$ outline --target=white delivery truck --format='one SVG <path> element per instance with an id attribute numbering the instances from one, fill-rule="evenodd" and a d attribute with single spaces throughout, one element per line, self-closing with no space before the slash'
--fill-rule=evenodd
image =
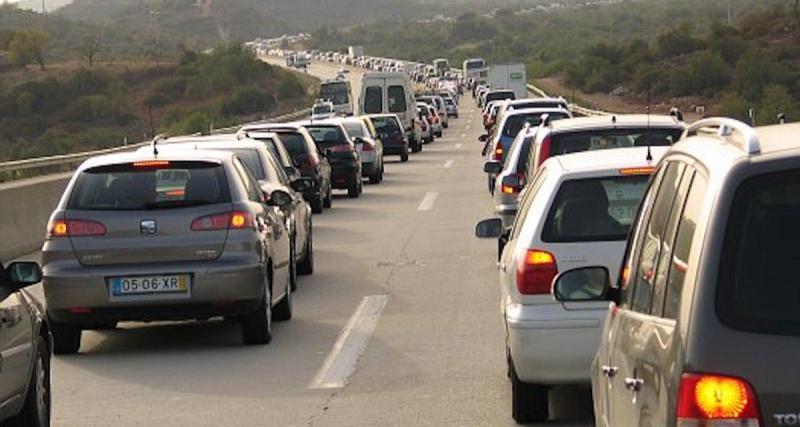
<path id="1" fill-rule="evenodd" d="M 489 68 L 487 83 L 492 90 L 503 89 L 507 89 L 513 91 L 517 99 L 527 98 L 527 85 L 526 66 L 523 64 L 505 64 L 503 65 L 494 65 Z"/>
<path id="2" fill-rule="evenodd" d="M 352 59 L 356 59 L 360 57 L 364 56 L 364 47 L 362 46 L 349 46 L 348 49 L 348 56 Z"/>

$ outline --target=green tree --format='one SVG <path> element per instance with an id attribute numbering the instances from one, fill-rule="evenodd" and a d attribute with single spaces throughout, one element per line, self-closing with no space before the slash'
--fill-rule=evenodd
<path id="1" fill-rule="evenodd" d="M 16 98 L 16 107 L 18 115 L 29 115 L 34 113 L 35 106 L 35 102 L 36 98 L 32 93 L 28 92 L 21 92 Z"/>
<path id="2" fill-rule="evenodd" d="M 729 94 L 722 98 L 717 111 L 715 114 L 720 116 L 733 118 L 747 122 L 748 120 L 748 114 L 751 104 L 738 94 Z"/>
<path id="3" fill-rule="evenodd" d="M 793 105 L 791 97 L 786 87 L 776 84 L 770 84 L 764 88 L 757 112 L 757 122 L 759 125 L 768 124 L 774 124 L 778 123 L 778 114 L 784 114 L 790 119 L 794 117 Z"/>
<path id="4" fill-rule="evenodd" d="M 9 44 L 9 54 L 12 62 L 22 65 L 27 65 L 33 63 L 39 64 L 41 70 L 45 70 L 45 52 L 49 37 L 48 33 L 38 29 L 30 29 L 17 32 Z"/>

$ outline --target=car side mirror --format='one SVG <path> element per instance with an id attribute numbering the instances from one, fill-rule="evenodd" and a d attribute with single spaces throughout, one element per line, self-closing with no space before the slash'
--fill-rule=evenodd
<path id="1" fill-rule="evenodd" d="M 297 168 L 293 166 L 284 166 L 284 172 L 290 177 L 295 176 L 298 172 Z"/>
<path id="2" fill-rule="evenodd" d="M 481 142 L 486 142 L 488 139 L 488 134 L 483 134 L 477 139 Z"/>
<path id="3" fill-rule="evenodd" d="M 501 236 L 503 232 L 503 227 L 502 220 L 498 218 L 492 218 L 481 221 L 476 225 L 475 229 L 475 233 L 476 237 L 481 238 L 497 238 Z"/>
<path id="4" fill-rule="evenodd" d="M 566 271 L 560 274 L 555 278 L 552 285 L 554 298 L 558 301 L 563 302 L 578 302 L 601 301 L 609 300 L 610 276 L 609 271 L 604 267 L 585 267 Z"/>
<path id="5" fill-rule="evenodd" d="M 313 186 L 313 182 L 310 178 L 302 177 L 294 180 L 290 184 L 293 190 L 300 192 L 304 192 L 311 189 Z"/>
<path id="6" fill-rule="evenodd" d="M 267 199 L 267 205 L 272 206 L 283 208 L 288 206 L 292 203 L 293 199 L 291 195 L 287 192 L 282 190 L 273 190 L 269 195 Z"/>
<path id="7" fill-rule="evenodd" d="M 361 137 L 355 137 L 353 141 L 357 144 L 363 144 L 364 142 L 363 138 Z"/>
<path id="8" fill-rule="evenodd" d="M 496 161 L 487 161 L 484 165 L 484 172 L 490 174 L 498 174 L 502 172 L 503 166 L 500 162 Z"/>
<path id="9" fill-rule="evenodd" d="M 6 269 L 8 276 L 14 291 L 39 283 L 42 279 L 43 274 L 41 268 L 37 262 L 13 262 Z"/>

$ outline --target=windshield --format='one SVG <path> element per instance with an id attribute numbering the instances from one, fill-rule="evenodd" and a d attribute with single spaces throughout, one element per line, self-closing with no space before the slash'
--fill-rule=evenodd
<path id="1" fill-rule="evenodd" d="M 340 105 L 350 103 L 350 94 L 348 85 L 344 82 L 331 82 L 329 83 L 323 83 L 320 88 L 319 98 L 321 98 L 330 101 L 335 105 Z"/>
<path id="2" fill-rule="evenodd" d="M 524 127 L 525 123 L 530 123 L 531 127 L 535 127 L 541 125 L 541 116 L 544 114 L 548 114 L 549 120 L 553 121 L 561 119 L 568 118 L 568 114 L 561 112 L 555 112 L 545 113 L 537 112 L 539 113 L 521 114 L 516 114 L 507 117 L 502 132 L 502 136 L 512 138 L 516 137 L 520 130 Z"/>
<path id="3" fill-rule="evenodd" d="M 79 175 L 70 196 L 68 208 L 74 210 L 148 210 L 187 207 L 231 202 L 223 168 L 220 164 L 201 162 L 170 162 L 165 167 L 141 167 L 129 164 L 98 167 L 86 170 Z"/>
<path id="4" fill-rule="evenodd" d="M 546 242 L 614 241 L 625 241 L 636 215 L 638 206 L 647 188 L 649 179 L 648 175 L 617 177 L 566 181 L 562 184 L 550 209 L 541 239 Z"/>
<path id="5" fill-rule="evenodd" d="M 665 129 L 648 128 L 618 129 L 596 130 L 584 132 L 566 133 L 552 135 L 550 156 L 578 152 L 618 148 L 650 146 L 669 146 L 675 143 L 680 137 L 682 133 L 682 128 Z"/>
<path id="6" fill-rule="evenodd" d="M 346 131 L 351 138 L 360 137 L 364 138 L 368 136 L 364 132 L 363 126 L 359 123 L 353 122 L 345 122 L 344 125 Z"/>

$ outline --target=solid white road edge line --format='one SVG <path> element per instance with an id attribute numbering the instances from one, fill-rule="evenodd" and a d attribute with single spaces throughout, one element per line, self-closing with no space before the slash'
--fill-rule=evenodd
<path id="1" fill-rule="evenodd" d="M 346 386 L 348 380 L 355 370 L 359 359 L 364 352 L 373 333 L 380 320 L 381 315 L 388 301 L 388 295 L 371 295 L 363 298 L 361 302 L 344 327 L 324 363 L 308 387 L 310 389 L 325 389 L 342 388 Z"/>
<path id="2" fill-rule="evenodd" d="M 451 168 L 454 162 L 455 161 L 451 159 L 449 160 L 448 160 L 444 163 L 443 168 Z"/>
<path id="3" fill-rule="evenodd" d="M 427 192 L 417 209 L 419 211 L 424 211 L 431 210 L 439 194 L 435 192 Z"/>

